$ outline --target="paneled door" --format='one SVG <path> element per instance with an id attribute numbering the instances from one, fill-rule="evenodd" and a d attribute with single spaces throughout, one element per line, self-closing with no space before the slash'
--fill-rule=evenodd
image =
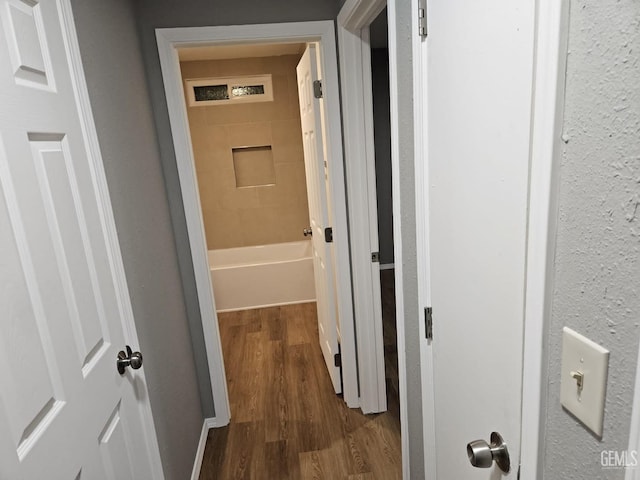
<path id="1" fill-rule="evenodd" d="M 297 67 L 297 77 L 303 140 L 306 179 L 308 196 L 310 225 L 318 317 L 319 340 L 322 352 L 336 393 L 341 393 L 342 389 L 341 385 L 340 370 L 336 365 L 335 356 L 338 352 L 338 333 L 335 294 L 333 259 L 324 228 L 330 227 L 327 187 L 327 174 L 322 131 L 322 121 L 319 100 L 314 94 L 314 81 L 318 80 L 316 48 L 313 44 L 309 44 Z"/>
<path id="2" fill-rule="evenodd" d="M 0 478 L 9 480 L 64 479 L 118 480 L 162 478 L 156 441 L 147 402 L 148 397 L 143 375 L 128 368 L 121 376 L 116 369 L 116 355 L 128 343 L 137 346 L 101 161 L 91 141 L 93 129 L 70 7 L 68 0 L 0 0 Z"/>

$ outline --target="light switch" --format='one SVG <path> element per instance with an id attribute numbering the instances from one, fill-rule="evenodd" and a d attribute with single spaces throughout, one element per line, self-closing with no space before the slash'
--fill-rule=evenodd
<path id="1" fill-rule="evenodd" d="M 563 328 L 561 379 L 561 404 L 598 436 L 602 436 L 609 353 L 606 349 L 568 327 Z"/>

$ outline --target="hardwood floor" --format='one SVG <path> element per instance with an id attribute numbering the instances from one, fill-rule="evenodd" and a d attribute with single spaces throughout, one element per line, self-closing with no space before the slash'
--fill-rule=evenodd
<path id="1" fill-rule="evenodd" d="M 278 480 L 293 479 L 369 479 L 392 480 L 401 478 L 401 456 L 394 307 L 393 270 L 382 271 L 385 360 L 389 410 L 382 414 L 364 416 L 359 410 L 347 408 L 342 399 L 334 393 L 319 346 L 315 303 L 302 304 L 219 314 L 220 330 L 226 367 L 232 418 L 230 425 L 210 431 L 205 450 L 200 480 L 253 479 Z"/>

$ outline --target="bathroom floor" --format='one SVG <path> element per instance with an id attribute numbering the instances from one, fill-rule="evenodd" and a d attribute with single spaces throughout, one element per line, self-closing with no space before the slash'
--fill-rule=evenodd
<path id="1" fill-rule="evenodd" d="M 357 409 L 349 409 L 333 390 L 319 346 L 315 303 L 293 305 L 218 314 L 228 384 L 232 418 L 229 426 L 209 431 L 200 477 L 201 480 L 226 479 L 265 479 L 273 480 L 296 479 L 379 479 L 392 480 L 401 478 L 401 459 L 396 342 L 395 337 L 393 270 L 382 271 L 383 312 L 388 403 L 390 407 L 386 413 L 366 416 Z"/>

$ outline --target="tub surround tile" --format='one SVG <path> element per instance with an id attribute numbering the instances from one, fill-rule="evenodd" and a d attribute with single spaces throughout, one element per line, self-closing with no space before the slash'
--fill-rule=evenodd
<path id="1" fill-rule="evenodd" d="M 270 73 L 273 81 L 274 101 L 243 104 L 189 107 L 188 114 L 208 248 L 215 249 L 277 243 L 300 240 L 302 229 L 309 225 L 304 160 L 295 68 L 301 55 L 285 55 L 250 59 L 185 62 L 181 63 L 183 79 L 251 75 Z M 237 188 L 232 148 L 236 147 L 271 145 L 275 175 L 275 185 Z"/>
<path id="2" fill-rule="evenodd" d="M 298 114 L 297 118 L 279 118 L 271 122 L 274 142 L 281 144 L 289 144 L 301 142 L 301 122 Z"/>
<path id="3" fill-rule="evenodd" d="M 274 163 L 281 164 L 287 164 L 296 163 L 304 165 L 304 153 L 302 144 L 282 145 L 276 143 L 273 148 Z"/>
<path id="4" fill-rule="evenodd" d="M 241 237 L 242 227 L 241 219 L 236 213 L 223 210 L 210 210 L 204 209 L 203 216 L 208 250 L 212 250 L 220 248 L 231 248 L 243 242 L 243 238 Z M 224 228 L 219 227 L 224 224 Z"/>
<path id="5" fill-rule="evenodd" d="M 237 188 L 234 186 L 233 188 L 225 189 L 220 192 L 222 199 L 222 206 L 225 211 L 230 213 L 237 212 L 244 210 L 258 210 L 264 208 L 260 204 L 258 194 L 258 188 L 254 187 L 244 188 Z"/>
<path id="6" fill-rule="evenodd" d="M 298 212 L 292 211 L 283 215 L 283 223 L 285 226 L 282 232 L 282 236 L 286 238 L 292 238 L 295 240 L 302 240 L 306 237 L 303 236 L 303 229 L 309 226 L 309 218 L 307 213 L 303 212 Z"/>
<path id="7" fill-rule="evenodd" d="M 207 113 L 205 108 L 187 108 L 187 116 L 192 134 L 193 137 L 194 129 L 196 134 L 200 132 L 206 132 L 207 115 L 205 114 Z M 200 137 L 198 134 L 198 140 Z"/>
<path id="8" fill-rule="evenodd" d="M 260 245 L 283 242 L 282 237 L 282 227 L 279 219 L 280 215 L 277 210 L 267 207 L 261 207 L 249 209 L 240 209 L 238 212 L 242 223 L 245 227 L 242 232 L 245 244 L 248 245 Z"/>
<path id="9" fill-rule="evenodd" d="M 281 112 L 282 107 L 281 102 L 274 101 L 272 102 L 264 102 L 247 104 L 247 108 L 248 114 L 251 119 L 258 121 L 266 121 L 268 122 L 274 118 L 276 118 Z"/>
<path id="10" fill-rule="evenodd" d="M 230 149 L 239 147 L 250 146 L 259 146 L 272 145 L 272 129 L 271 122 L 267 121 L 257 121 L 255 122 L 250 122 L 225 125 L 226 136 L 225 139 L 221 139 L 220 143 Z"/>

